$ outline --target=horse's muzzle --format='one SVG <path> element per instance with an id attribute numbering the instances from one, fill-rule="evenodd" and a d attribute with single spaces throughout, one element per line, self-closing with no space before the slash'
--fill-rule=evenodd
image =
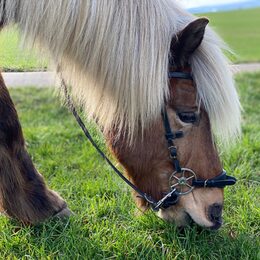
<path id="1" fill-rule="evenodd" d="M 216 230 L 220 228 L 222 224 L 222 211 L 223 207 L 222 204 L 214 203 L 213 205 L 209 206 L 208 215 L 209 220 L 213 222 L 215 224 L 209 229 L 213 230 Z"/>

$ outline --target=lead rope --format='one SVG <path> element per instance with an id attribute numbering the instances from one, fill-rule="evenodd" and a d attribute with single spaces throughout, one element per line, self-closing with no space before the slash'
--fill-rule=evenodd
<path id="1" fill-rule="evenodd" d="M 61 89 L 63 90 L 68 109 L 71 111 L 77 122 L 80 127 L 84 133 L 84 134 L 99 154 L 109 165 L 122 180 L 134 190 L 138 193 L 140 197 L 144 199 L 151 205 L 152 209 L 157 211 L 162 204 L 164 200 L 168 198 L 167 195 L 171 196 L 168 194 L 161 200 L 157 203 L 155 200 L 139 189 L 124 176 L 98 146 L 92 137 L 85 125 L 78 113 L 74 105 L 66 84 L 61 74 L 60 73 L 61 85 Z"/>

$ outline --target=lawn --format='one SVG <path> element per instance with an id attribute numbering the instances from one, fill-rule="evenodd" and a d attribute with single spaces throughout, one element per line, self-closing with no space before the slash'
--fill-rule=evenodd
<path id="1" fill-rule="evenodd" d="M 137 217 L 134 213 L 136 209 L 130 195 L 130 189 L 116 176 L 85 139 L 81 131 L 65 108 L 61 107 L 59 101 L 50 89 L 37 89 L 33 88 L 11 89 L 11 94 L 18 110 L 30 153 L 38 169 L 42 172 L 51 188 L 57 190 L 67 201 L 75 215 L 65 222 L 52 220 L 40 225 L 32 227 L 23 227 L 19 223 L 10 220 L 3 216 L 0 217 L 0 255 L 2 259 L 144 259 L 244 259 L 259 259 L 260 255 L 259 213 L 260 149 L 260 74 L 238 76 L 239 90 L 244 107 L 243 122 L 243 138 L 230 152 L 221 155 L 227 171 L 238 178 L 237 185 L 225 189 L 225 202 L 224 219 L 225 223 L 222 229 L 216 232 L 200 229 L 195 226 L 187 229 L 181 233 L 172 224 L 166 223 L 159 219 L 152 213 Z M 103 142 L 99 134 L 95 131 L 95 137 L 103 147 Z"/>
<path id="2" fill-rule="evenodd" d="M 28 50 L 23 50 L 19 41 L 19 34 L 15 28 L 8 28 L 1 31 L 0 36 L 0 66 L 1 70 L 6 71 L 25 71 L 46 70 L 47 62 L 43 59 L 40 60 L 39 58 L 43 58 L 38 56 L 34 53 Z"/>
<path id="3" fill-rule="evenodd" d="M 260 61 L 260 8 L 253 9 L 245 10 L 241 10 L 226 12 L 204 14 L 203 16 L 210 18 L 210 23 L 213 27 L 223 38 L 229 45 L 233 49 L 237 56 L 232 58 L 234 62 L 253 62 Z"/>
<path id="4" fill-rule="evenodd" d="M 211 25 L 215 28 L 235 52 L 237 56 L 233 56 L 232 59 L 235 62 L 245 62 L 260 61 L 260 8 L 243 10 L 228 12 L 204 14 L 202 15 L 209 17 Z M 5 71 L 15 70 L 16 71 L 29 71 L 46 69 L 46 61 L 37 59 L 35 54 L 29 54 L 28 51 L 21 51 L 18 41 L 18 33 L 13 29 L 1 31 L 0 38 L 0 67 Z"/>

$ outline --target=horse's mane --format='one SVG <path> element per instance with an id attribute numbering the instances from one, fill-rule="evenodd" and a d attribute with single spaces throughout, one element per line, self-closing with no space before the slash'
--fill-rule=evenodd
<path id="1" fill-rule="evenodd" d="M 152 0 L 146 1 L 126 0 L 122 1 L 110 0 L 83 1 L 79 0 L 42 0 L 32 1 L 6 0 L 6 10 L 5 15 L 8 22 L 16 22 L 27 43 L 39 44 L 44 50 L 48 50 L 55 63 L 60 65 L 65 79 L 72 86 L 72 93 L 77 100 L 84 108 L 89 116 L 97 119 L 104 131 L 108 131 L 112 126 L 117 125 L 119 130 L 127 130 L 130 140 L 137 131 L 144 129 L 154 119 L 159 115 L 165 99 L 168 95 L 168 80 L 167 76 L 169 48 L 172 37 L 195 17 L 183 10 L 172 0 Z M 202 44 L 191 59 L 192 69 L 198 89 L 198 97 L 203 103 L 208 113 L 214 132 L 226 140 L 238 134 L 240 127 L 240 105 L 228 63 L 221 50 L 225 46 L 211 29 L 207 28 L 205 37 Z M 3 6 L 0 6 L 0 19 L 3 14 Z"/>

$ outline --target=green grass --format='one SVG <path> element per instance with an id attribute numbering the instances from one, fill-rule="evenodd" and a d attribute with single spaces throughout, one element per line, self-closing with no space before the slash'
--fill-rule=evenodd
<path id="1" fill-rule="evenodd" d="M 210 18 L 211 25 L 215 28 L 234 51 L 237 56 L 231 58 L 235 62 L 247 62 L 260 61 L 260 8 L 243 10 L 228 12 L 204 14 L 206 16 Z M 41 70 L 46 68 L 46 62 L 37 60 L 36 55 L 28 52 L 21 51 L 18 41 L 18 33 L 13 28 L 8 30 L 4 30 L 0 35 L 0 67 L 5 71 L 29 71 L 41 69 Z"/>
<path id="2" fill-rule="evenodd" d="M 1 31 L 0 36 L 0 66 L 1 70 L 6 71 L 26 71 L 45 70 L 47 66 L 46 62 L 43 58 L 38 56 L 34 53 L 27 50 L 22 49 L 19 39 L 19 35 L 15 29 L 16 28 L 8 28 Z M 42 58 L 42 60 L 38 59 Z"/>
<path id="3" fill-rule="evenodd" d="M 75 215 L 65 222 L 52 220 L 40 225 L 32 227 L 23 227 L 19 223 L 0 216 L 0 253 L 1 259 L 116 259 L 233 259 L 259 259 L 260 255 L 259 226 L 259 214 L 260 132 L 260 74 L 239 76 L 238 80 L 241 98 L 245 110 L 243 116 L 243 139 L 230 152 L 223 155 L 224 164 L 229 173 L 235 175 L 239 180 L 236 186 L 225 188 L 225 202 L 224 219 L 225 223 L 222 229 L 217 232 L 202 230 L 196 226 L 187 229 L 182 233 L 178 232 L 173 224 L 166 223 L 159 219 L 152 213 L 139 217 L 135 216 L 135 206 L 130 195 L 130 190 L 111 170 L 84 138 L 81 131 L 65 108 L 62 108 L 50 89 L 38 89 L 32 88 L 12 89 L 11 93 L 19 113 L 30 153 L 38 169 L 42 172 L 51 188 L 58 191 L 65 198 Z M 95 131 L 95 137 L 103 147 L 103 142 L 99 134 Z"/>
<path id="4" fill-rule="evenodd" d="M 223 38 L 229 45 L 234 52 L 236 53 L 237 57 L 231 57 L 236 62 L 255 62 L 260 61 L 260 8 L 254 8 L 256 9 L 241 10 L 226 12 L 203 14 L 210 19 L 210 23 L 213 27 Z"/>

